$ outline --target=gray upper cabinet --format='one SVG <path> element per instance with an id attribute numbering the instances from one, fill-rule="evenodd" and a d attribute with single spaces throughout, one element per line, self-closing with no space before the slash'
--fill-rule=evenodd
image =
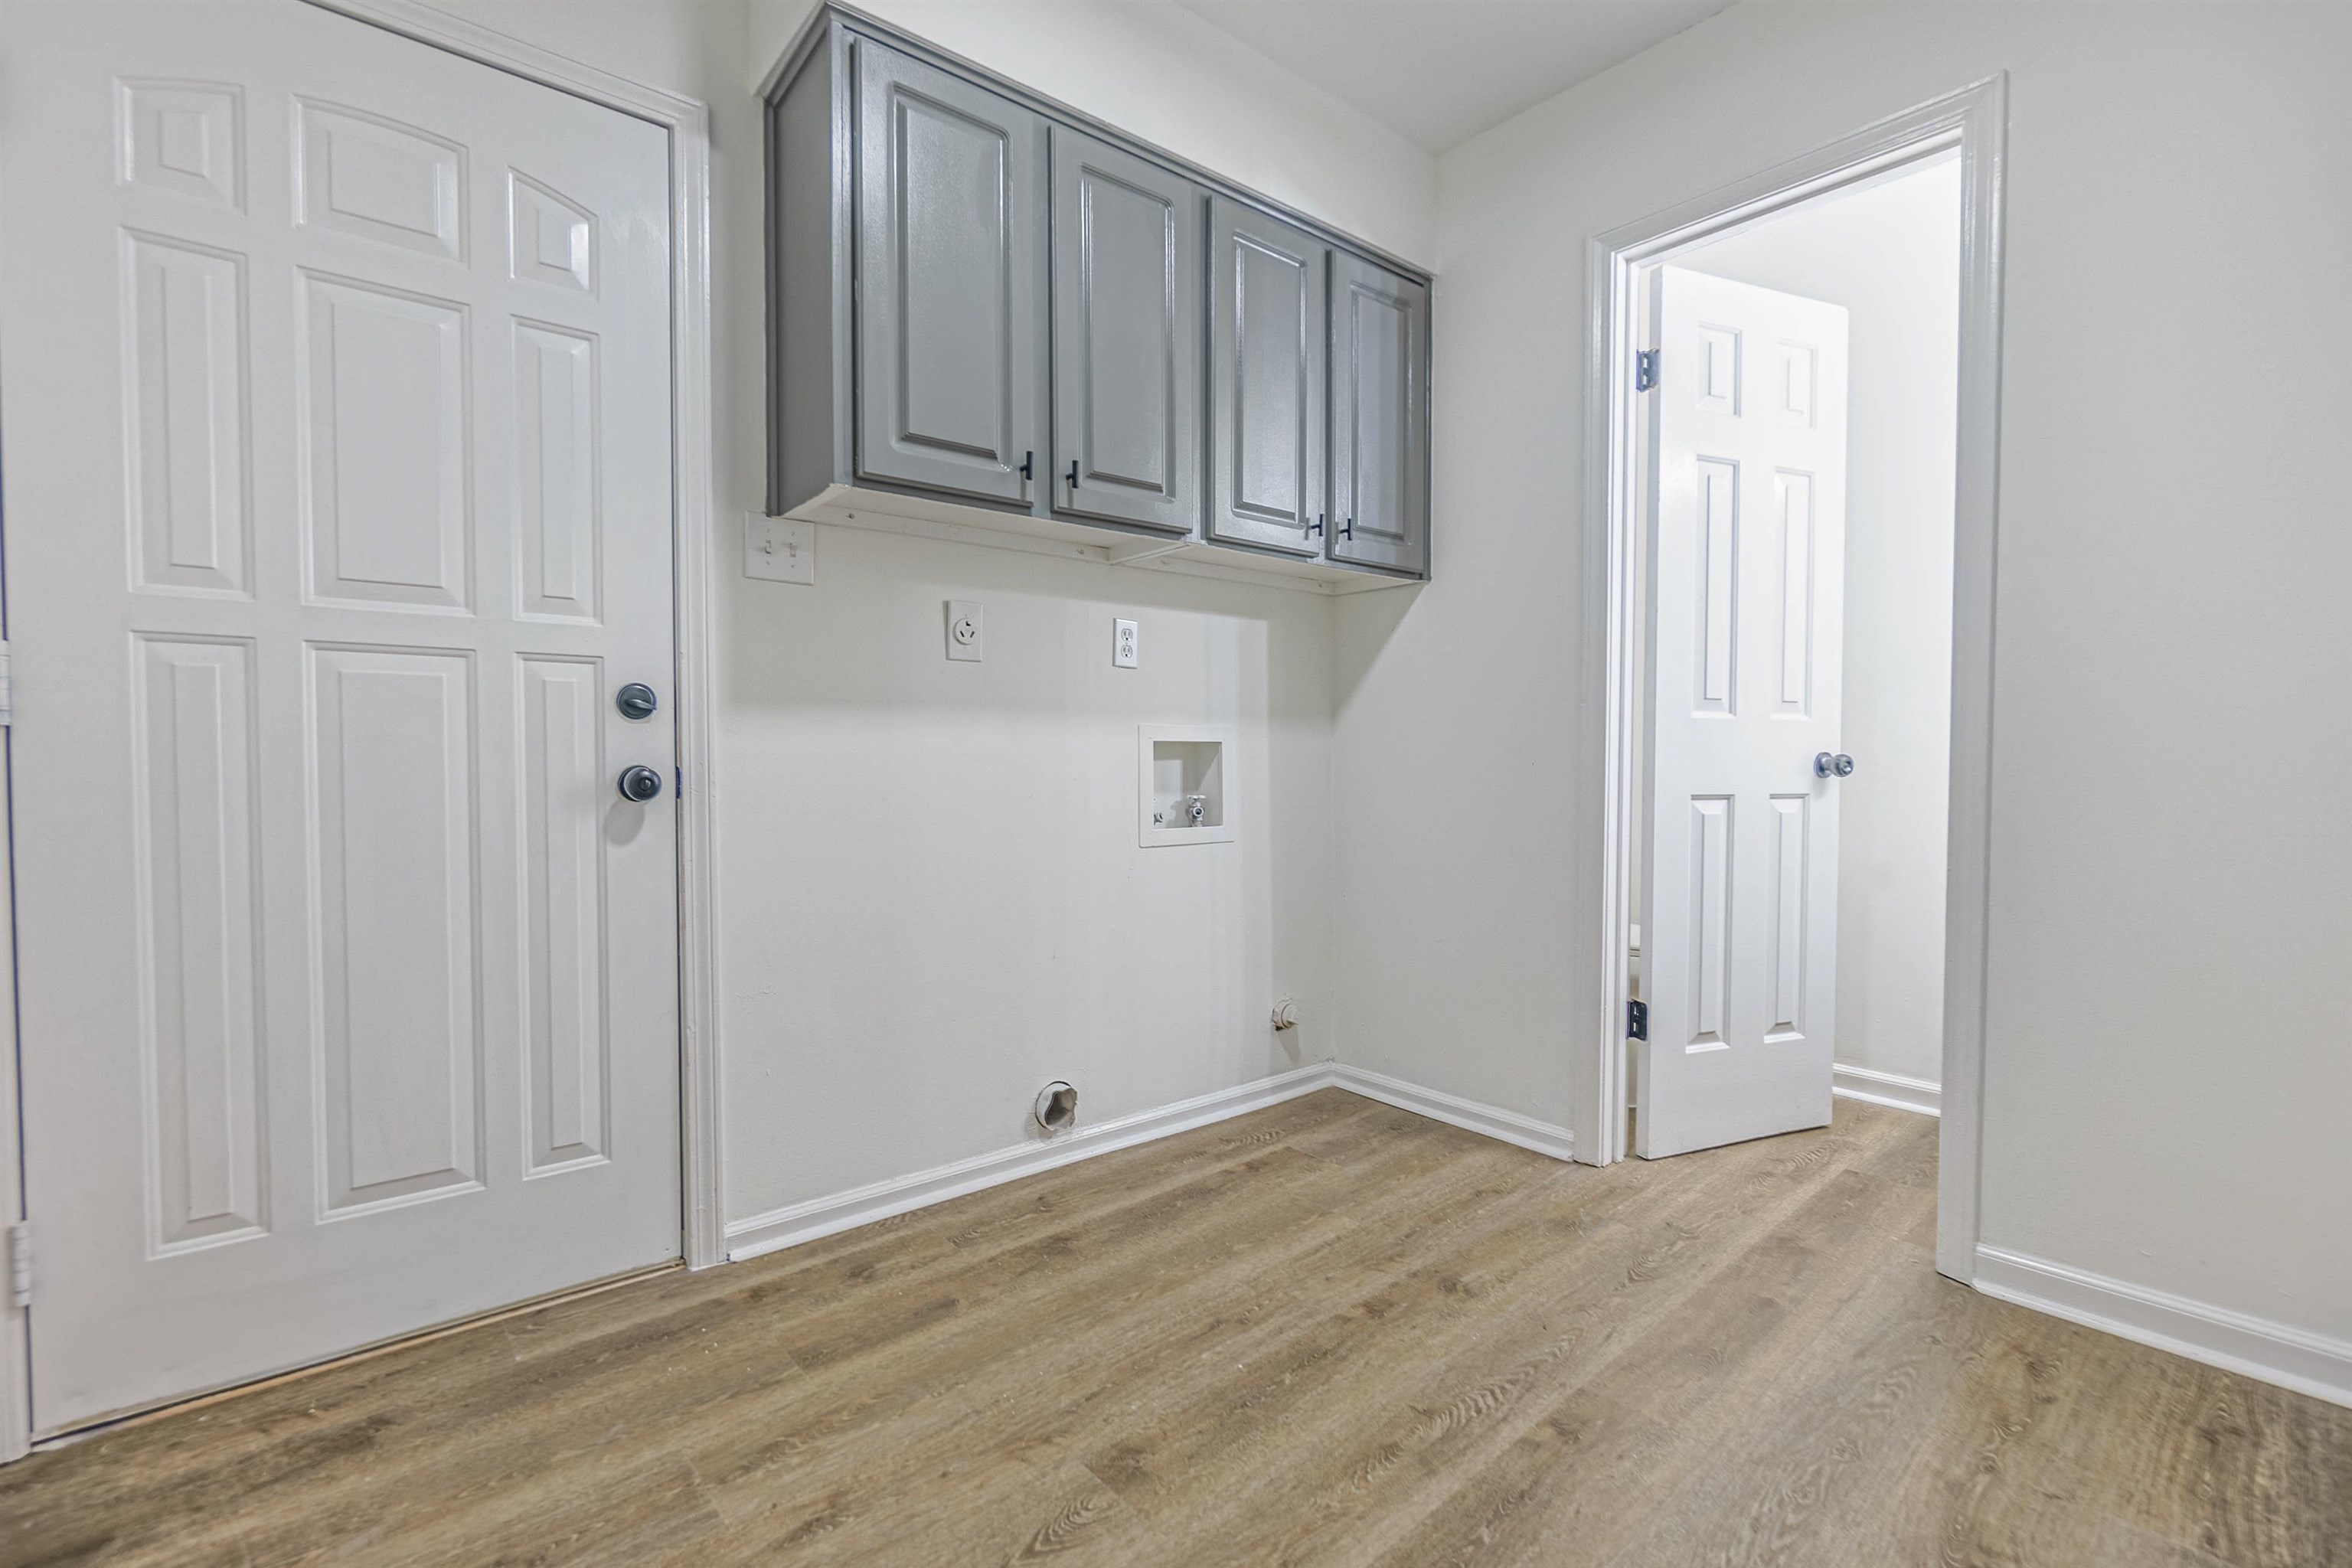
<path id="1" fill-rule="evenodd" d="M 1344 253 L 1334 253 L 1331 282 L 1330 499 L 1329 554 L 1335 559 L 1416 574 L 1426 569 L 1428 536 L 1427 421 L 1428 287 Z"/>
<path id="2" fill-rule="evenodd" d="M 1321 552 L 1326 483 L 1327 246 L 1303 230 L 1226 197 L 1214 200 L 1211 243 L 1212 478 L 1210 531 L 1212 538 L 1314 556 Z"/>
<path id="3" fill-rule="evenodd" d="M 1053 499 L 1056 512 L 1190 534 L 1198 529 L 1202 512 L 1202 299 L 1205 191 L 1181 176 L 1066 126 L 1051 128 Z"/>
<path id="4" fill-rule="evenodd" d="M 844 526 L 937 534 L 1087 561 L 1250 579 L 1335 593 L 1389 586 L 1426 574 L 1429 295 L 1425 275 L 1316 221 L 831 0 L 820 0 L 766 94 L 768 511 Z"/>
<path id="5" fill-rule="evenodd" d="M 995 501 L 1029 502 L 1040 441 L 1040 354 L 1046 273 L 1042 247 L 1047 131 L 1042 118 L 1004 98 L 862 38 L 856 45 L 857 468 L 859 476 Z"/>

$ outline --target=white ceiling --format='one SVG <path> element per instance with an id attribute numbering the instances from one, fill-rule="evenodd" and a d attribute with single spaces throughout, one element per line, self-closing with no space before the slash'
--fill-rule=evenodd
<path id="1" fill-rule="evenodd" d="M 1726 8 L 1733 0 L 1178 0 L 1190 11 L 1430 152 L 1438 154 Z"/>

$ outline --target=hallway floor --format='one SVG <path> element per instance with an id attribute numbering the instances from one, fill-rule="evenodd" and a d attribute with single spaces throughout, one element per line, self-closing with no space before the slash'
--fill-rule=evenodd
<path id="1" fill-rule="evenodd" d="M 1312 1564 L 2048 1564 L 2062 1568 L 2320 1568 L 2352 1563 L 2352 1413 L 1975 1295 L 1932 1271 L 1934 1121 L 1841 1100 L 1833 1128 L 1656 1163 L 1575 1168 L 1334 1090 L 738 1266 L 648 1279 L 131 1426 L 0 1471 L 0 1564 L 686 1563 L 997 1564 L 1040 1556 L 1123 1565 Z"/>

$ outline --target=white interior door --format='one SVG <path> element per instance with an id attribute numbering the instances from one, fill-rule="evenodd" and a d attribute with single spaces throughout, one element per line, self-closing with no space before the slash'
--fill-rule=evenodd
<path id="1" fill-rule="evenodd" d="M 1848 317 L 1844 308 L 1665 267 L 1655 290 L 1660 368 L 1653 434 L 1645 985 L 1649 1014 L 1635 1152 L 1649 1158 L 1828 1123 L 1832 1107 L 1839 784 L 1816 774 L 1815 757 L 1840 751 Z"/>
<path id="2" fill-rule="evenodd" d="M 36 1427 L 48 1433 L 677 1256 L 680 1240 L 673 762 L 667 144 L 659 128 L 307 5 L 9 5 L 0 379 L 6 605 L 16 673 L 13 772 L 27 1205 L 37 1245 L 30 1323 Z M 614 781 L 632 763 L 659 770 L 661 798 L 625 803 Z M 664 707 L 643 723 L 615 714 L 617 687 L 649 683 Z"/>

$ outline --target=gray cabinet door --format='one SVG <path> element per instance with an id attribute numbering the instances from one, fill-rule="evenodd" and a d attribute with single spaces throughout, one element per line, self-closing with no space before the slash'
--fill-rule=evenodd
<path id="1" fill-rule="evenodd" d="M 1191 533 L 1199 527 L 1202 510 L 1202 296 L 1206 289 L 1203 232 L 1207 194 L 1185 178 L 1058 124 L 1051 130 L 1053 500 L 1058 512 Z"/>
<path id="2" fill-rule="evenodd" d="M 1212 537 L 1313 555 L 1320 552 L 1325 500 L 1327 246 L 1299 229 L 1221 196 L 1214 201 L 1211 239 Z"/>
<path id="3" fill-rule="evenodd" d="M 1333 559 L 1416 573 L 1425 572 L 1427 554 L 1427 288 L 1347 254 L 1334 253 L 1331 289 L 1331 502 L 1329 552 Z"/>
<path id="4" fill-rule="evenodd" d="M 997 501 L 1029 503 L 1040 435 L 1045 285 L 1045 122 L 1029 110 L 971 84 L 861 38 L 857 43 L 856 169 L 857 222 L 856 467 L 862 477 Z"/>

